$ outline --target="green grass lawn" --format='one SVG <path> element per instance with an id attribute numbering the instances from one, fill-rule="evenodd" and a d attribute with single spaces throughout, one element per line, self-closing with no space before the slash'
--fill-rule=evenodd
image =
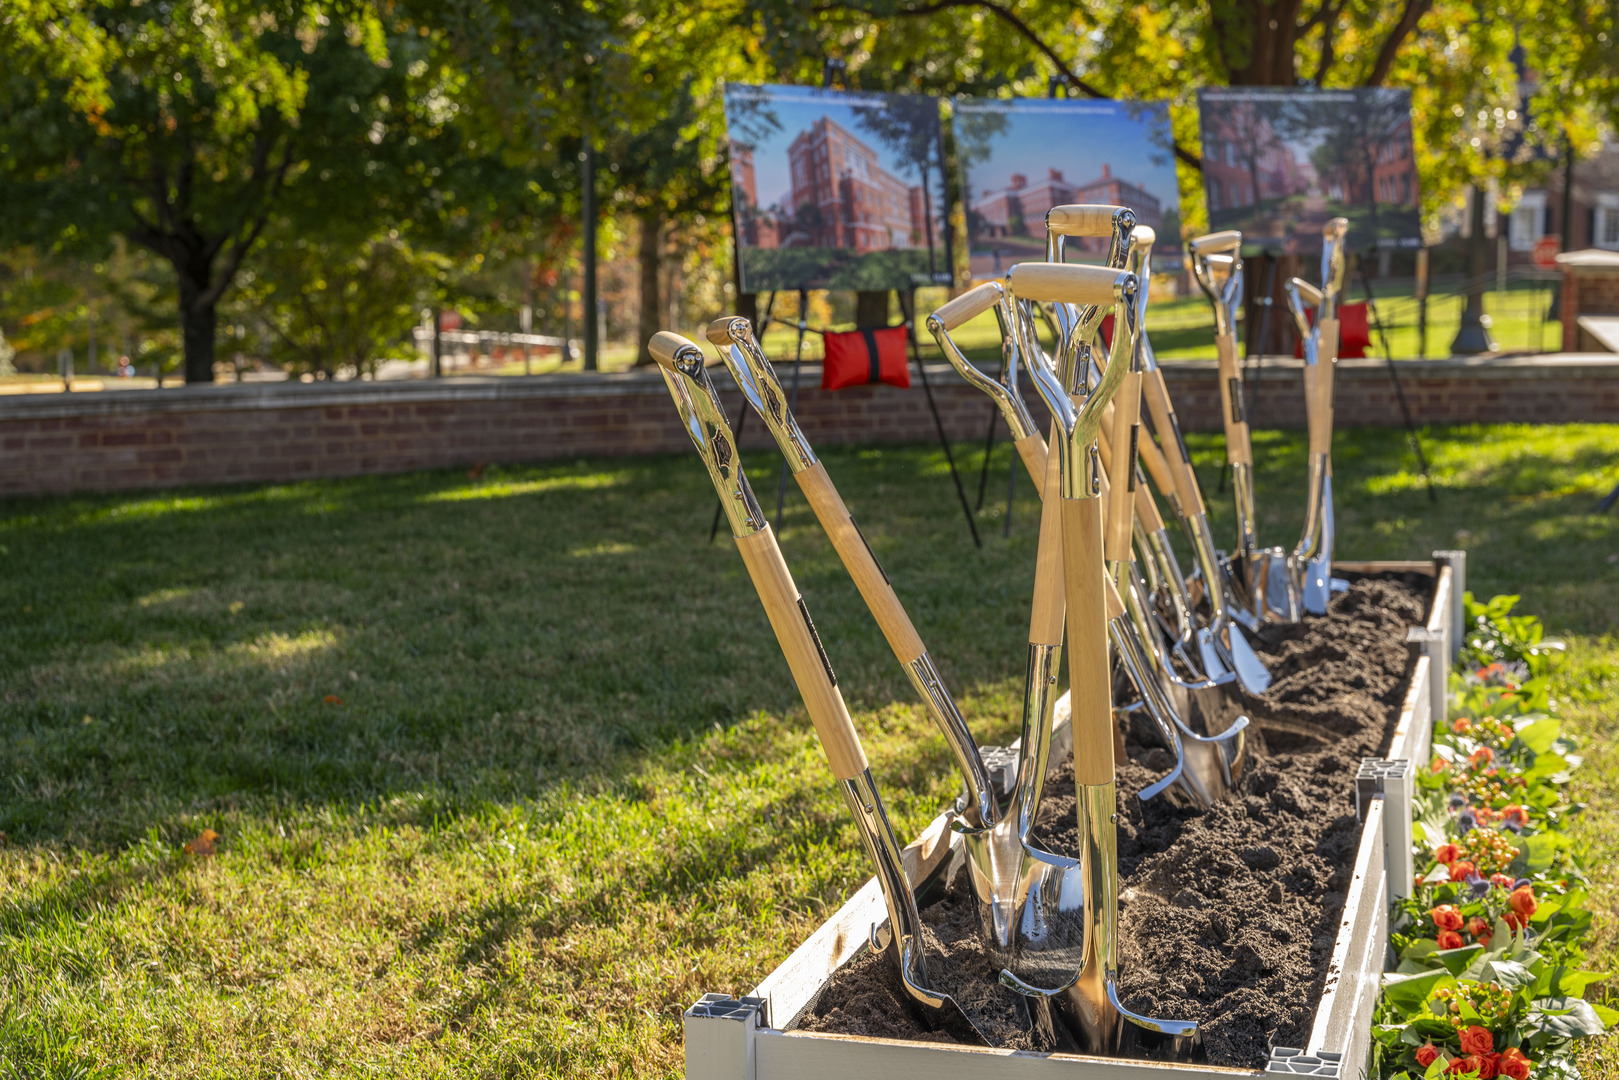
<path id="1" fill-rule="evenodd" d="M 0 503 L 0 1076 L 673 1076 L 681 1069 L 680 1012 L 704 991 L 744 992 L 866 877 L 867 869 L 739 558 L 728 542 L 705 543 L 714 496 L 694 456 L 613 460 L 255 487 Z M 1594 500 L 1619 478 L 1619 427 L 1466 427 L 1428 433 L 1440 499 L 1431 505 L 1398 431 L 1344 431 L 1336 460 L 1344 558 L 1421 558 L 1436 547 L 1466 546 L 1476 592 L 1514 591 L 1571 644 L 1559 690 L 1587 744 L 1585 835 L 1610 886 L 1619 860 L 1619 754 L 1610 747 L 1619 664 L 1619 515 L 1593 516 Z M 983 742 L 1014 736 L 1037 508 L 1025 481 L 1007 541 L 997 507 L 983 513 L 984 550 L 972 548 L 937 447 L 831 450 L 825 459 Z M 799 495 L 790 491 L 783 546 L 820 628 L 900 831 L 911 835 L 953 794 L 947 756 Z M 1267 544 L 1297 536 L 1304 445 L 1298 433 L 1255 433 Z M 1230 533 L 1229 499 L 1214 495 L 1218 438 L 1194 439 L 1220 537 Z M 1619 960 L 1619 899 L 1598 897 L 1603 967 Z M 748 455 L 763 503 L 773 508 L 776 458 Z M 211 858 L 181 851 L 206 828 L 221 834 Z M 1000 444 L 991 491 L 1003 492 L 1010 449 Z M 1589 1075 L 1615 1074 L 1613 1041 Z"/>

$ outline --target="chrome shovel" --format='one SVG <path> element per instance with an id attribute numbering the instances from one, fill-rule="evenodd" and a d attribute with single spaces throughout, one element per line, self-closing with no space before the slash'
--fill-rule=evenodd
<path id="1" fill-rule="evenodd" d="M 888 915 L 888 935 L 873 927 L 873 945 L 884 949 L 896 964 L 905 993 L 933 1027 L 989 1042 L 951 996 L 931 988 L 915 897 L 902 867 L 901 852 L 827 656 L 766 519 L 742 471 L 732 431 L 704 367 L 703 353 L 693 342 L 663 330 L 649 342 L 688 435 L 708 471 L 749 574 L 786 659 L 832 771 L 853 816 L 878 877 Z"/>
<path id="2" fill-rule="evenodd" d="M 1333 379 L 1339 341 L 1338 300 L 1346 274 L 1344 242 L 1349 222 L 1345 218 L 1333 218 L 1323 227 L 1322 286 L 1317 291 L 1296 277 L 1288 281 L 1287 302 L 1304 341 L 1305 362 L 1304 372 L 1309 440 L 1309 472 L 1305 527 L 1292 559 L 1305 610 L 1315 615 L 1326 615 L 1333 586 L 1331 571 L 1335 538 L 1331 453 L 1334 420 Z M 1316 323 L 1311 327 L 1304 310 L 1307 305 L 1316 307 Z"/>
<path id="3" fill-rule="evenodd" d="M 1234 587 L 1235 599 L 1252 618 L 1261 621 L 1297 622 L 1303 611 L 1302 598 L 1287 564 L 1288 553 L 1282 547 L 1259 548 L 1256 535 L 1252 444 L 1235 325 L 1236 312 L 1241 303 L 1244 282 L 1240 231 L 1227 231 L 1195 238 L 1186 245 L 1194 276 L 1214 309 L 1222 415 L 1237 525 L 1237 549 L 1226 561 Z"/>
<path id="4" fill-rule="evenodd" d="M 1023 262 L 1008 275 L 1008 289 L 1015 298 L 1046 303 L 1113 307 L 1115 330 L 1110 358 L 1098 385 L 1075 410 L 1069 393 L 1048 370 L 1036 369 L 1035 384 L 1057 424 L 1061 522 L 1072 713 L 1071 726 L 1082 846 L 1080 896 L 1070 897 L 1073 881 L 1067 877 L 1054 916 L 1081 920 L 1078 975 L 1067 986 L 1032 985 L 1003 970 L 1002 981 L 1025 994 L 1055 1000 L 1060 1013 L 1086 1049 L 1105 1053 L 1118 1049 L 1125 1024 L 1182 1039 L 1196 1035 L 1196 1023 L 1158 1020 L 1132 1013 L 1120 1004 L 1117 993 L 1117 904 L 1116 793 L 1113 770 L 1113 735 L 1108 640 L 1108 599 L 1103 561 L 1100 473 L 1095 444 L 1103 410 L 1126 375 L 1138 332 L 1136 294 L 1144 285 L 1132 274 L 1107 268 Z M 1027 320 L 1019 319 L 1018 332 L 1024 334 Z"/>
<path id="5" fill-rule="evenodd" d="M 710 323 L 706 333 L 748 401 L 770 431 L 819 522 L 929 714 L 950 747 L 966 785 L 966 800 L 961 812 L 972 827 L 983 829 L 999 819 L 994 788 L 973 736 L 920 637 L 860 529 L 800 429 L 772 367 L 745 317 L 723 317 Z"/>

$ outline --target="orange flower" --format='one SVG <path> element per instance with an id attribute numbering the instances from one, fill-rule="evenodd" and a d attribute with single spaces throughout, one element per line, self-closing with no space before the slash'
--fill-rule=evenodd
<path id="1" fill-rule="evenodd" d="M 1416 1060 L 1421 1067 L 1425 1069 L 1433 1063 L 1439 1056 L 1439 1051 L 1433 1044 L 1429 1043 L 1418 1048 L 1415 1053 Z"/>
<path id="2" fill-rule="evenodd" d="M 1476 1073 L 1480 1066 L 1478 1058 L 1472 1055 L 1466 1055 L 1451 1060 L 1445 1068 L 1446 1075 Z"/>
<path id="3" fill-rule="evenodd" d="M 1434 857 L 1436 861 L 1447 865 L 1459 858 L 1460 852 L 1458 846 L 1453 843 L 1447 843 L 1438 846 L 1435 850 Z"/>
<path id="4" fill-rule="evenodd" d="M 1531 888 L 1526 885 L 1513 891 L 1508 898 L 1508 906 L 1525 921 L 1537 911 L 1538 904 Z"/>
<path id="5" fill-rule="evenodd" d="M 1527 926 L 1528 920 L 1519 916 L 1514 913 L 1509 912 L 1503 915 L 1503 920 L 1510 929 L 1515 931 L 1522 929 Z"/>
<path id="6" fill-rule="evenodd" d="M 1431 763 L 1430 772 L 1437 774 L 1446 771 L 1449 767 L 1449 763 L 1442 757 L 1436 756 Z"/>
<path id="7" fill-rule="evenodd" d="M 1464 922 L 1462 914 L 1452 905 L 1447 904 L 1435 907 L 1429 913 L 1439 930 L 1457 931 L 1463 928 Z"/>
<path id="8" fill-rule="evenodd" d="M 1437 942 L 1440 950 L 1448 950 L 1462 948 L 1465 943 L 1460 934 L 1451 930 L 1441 930 L 1437 936 Z"/>
<path id="9" fill-rule="evenodd" d="M 1461 1048 L 1466 1054 L 1475 1055 L 1488 1054 L 1494 1050 L 1493 1037 L 1487 1029 L 1480 1026 L 1474 1025 L 1462 1029 L 1459 1034 Z"/>
<path id="10" fill-rule="evenodd" d="M 1528 824 L 1528 816 L 1526 808 L 1521 805 L 1514 804 L 1506 807 L 1502 812 L 1503 822 L 1517 825 L 1521 827 Z"/>
<path id="11" fill-rule="evenodd" d="M 1509 1047 L 1501 1053 L 1498 1065 L 1499 1076 L 1508 1077 L 1512 1080 L 1528 1080 L 1534 1062 L 1526 1056 L 1517 1047 Z"/>
<path id="12" fill-rule="evenodd" d="M 1481 763 L 1489 763 L 1494 761 L 1494 752 L 1490 747 L 1485 746 L 1479 748 L 1469 755 L 1468 760 L 1470 764 L 1475 766 Z"/>
<path id="13" fill-rule="evenodd" d="M 1455 720 L 1452 725 L 1452 729 L 1454 733 L 1464 735 L 1469 733 L 1472 729 L 1472 723 L 1470 718 L 1462 717 Z"/>
<path id="14" fill-rule="evenodd" d="M 1475 916 L 1468 921 L 1466 929 L 1468 933 L 1476 937 L 1488 937 L 1492 932 L 1490 923 L 1482 917 Z"/>
<path id="15" fill-rule="evenodd" d="M 1476 1055 L 1480 1063 L 1478 1074 L 1479 1080 L 1495 1080 L 1498 1075 L 1501 1055 L 1494 1053 Z"/>
<path id="16" fill-rule="evenodd" d="M 1425 886 L 1425 875 L 1417 874 L 1414 880 L 1414 885 L 1419 888 Z"/>
<path id="17" fill-rule="evenodd" d="M 1500 873 L 1492 874 L 1489 880 L 1492 885 L 1510 890 L 1515 880 L 1508 875 Z"/>
<path id="18" fill-rule="evenodd" d="M 1476 867 L 1473 862 L 1465 860 L 1458 860 L 1450 864 L 1449 873 L 1452 881 L 1463 881 L 1469 876 L 1476 873 Z"/>

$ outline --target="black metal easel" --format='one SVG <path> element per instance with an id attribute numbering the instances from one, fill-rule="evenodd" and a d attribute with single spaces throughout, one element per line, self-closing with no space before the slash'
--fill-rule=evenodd
<path id="1" fill-rule="evenodd" d="M 1387 335 L 1377 311 L 1369 275 L 1363 259 L 1356 259 L 1363 286 L 1366 293 L 1368 311 L 1373 326 L 1378 333 L 1409 439 L 1423 476 L 1430 501 L 1437 502 L 1437 497 L 1420 439 L 1408 406 Z"/>
<path id="2" fill-rule="evenodd" d="M 977 529 L 973 511 L 969 503 L 957 469 L 946 433 L 920 355 L 915 326 L 915 293 L 908 290 L 898 290 L 898 297 L 907 332 L 907 338 L 912 358 L 922 383 L 935 424 L 937 433 L 965 516 L 976 547 L 981 549 L 983 545 Z"/>

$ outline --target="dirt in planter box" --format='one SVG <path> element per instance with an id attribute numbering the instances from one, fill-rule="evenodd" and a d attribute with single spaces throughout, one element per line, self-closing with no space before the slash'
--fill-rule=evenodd
<path id="1" fill-rule="evenodd" d="M 1176 808 L 1161 800 L 1143 804 L 1134 794 L 1168 770 L 1169 758 L 1163 749 L 1127 742 L 1130 763 L 1118 768 L 1121 999 L 1128 1008 L 1148 1016 L 1199 1021 L 1206 1060 L 1222 1066 L 1262 1068 L 1272 1046 L 1303 1046 L 1321 994 L 1359 840 L 1352 780 L 1361 758 L 1380 755 L 1396 721 L 1414 659 L 1404 633 L 1424 618 L 1429 577 L 1361 577 L 1333 599 L 1330 616 L 1266 630 L 1255 646 L 1274 676 L 1270 691 L 1248 703 L 1248 714 L 1262 729 L 1264 719 L 1317 724 L 1342 737 L 1328 745 L 1291 735 L 1254 733 L 1253 758 L 1238 793 L 1209 812 Z M 834 974 L 799 1029 L 908 1039 L 949 1040 L 913 1015 L 891 965 L 869 951 Z M 964 888 L 954 888 L 924 911 L 931 976 L 940 990 L 992 985 L 996 972 L 977 938 L 974 902 Z M 1035 841 L 1057 852 L 1077 854 L 1077 819 L 1071 760 L 1053 769 L 1036 827 Z M 1034 1048 L 1017 1024 L 1002 1024 L 995 1046 Z M 973 1011 L 982 1031 L 994 1016 Z"/>

